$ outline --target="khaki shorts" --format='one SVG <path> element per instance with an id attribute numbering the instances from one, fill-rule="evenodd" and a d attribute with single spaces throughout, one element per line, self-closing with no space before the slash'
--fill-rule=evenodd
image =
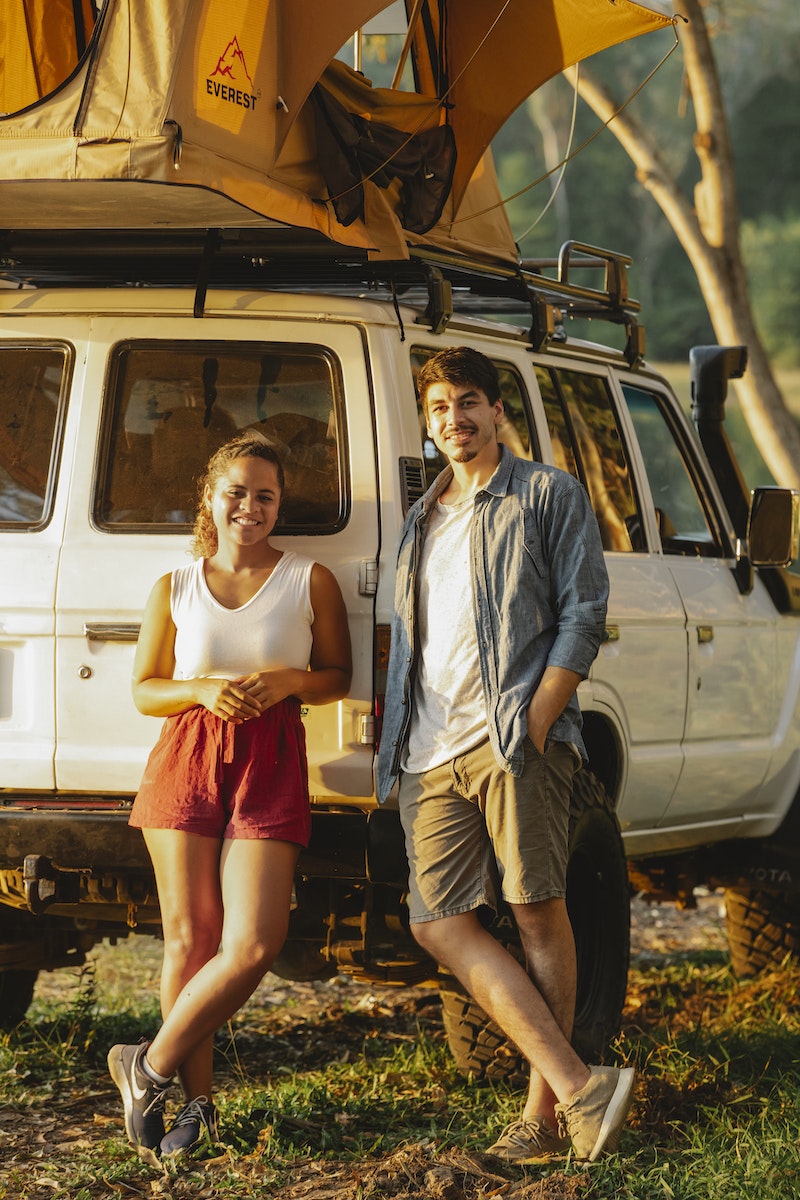
<path id="1" fill-rule="evenodd" d="M 417 774 L 404 773 L 400 779 L 399 804 L 410 868 L 409 913 L 412 924 L 466 912 L 487 904 L 497 912 L 499 894 L 509 904 L 524 904 L 565 897 L 572 778 L 579 762 L 576 750 L 565 742 L 549 742 L 542 756 L 526 736 L 524 745 L 525 763 L 521 778 L 503 771 L 497 763 L 488 739 L 472 750 L 439 767 Z"/>

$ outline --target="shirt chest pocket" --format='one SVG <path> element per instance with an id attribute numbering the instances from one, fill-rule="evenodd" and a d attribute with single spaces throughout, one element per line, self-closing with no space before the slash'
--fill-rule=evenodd
<path id="1" fill-rule="evenodd" d="M 545 578 L 547 574 L 546 560 L 542 543 L 541 532 L 534 513 L 529 510 L 523 510 L 521 514 L 522 524 L 523 568 L 532 566 L 539 578 Z"/>

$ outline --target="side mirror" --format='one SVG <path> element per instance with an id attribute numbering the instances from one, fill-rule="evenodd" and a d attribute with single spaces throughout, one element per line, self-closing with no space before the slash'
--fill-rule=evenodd
<path id="1" fill-rule="evenodd" d="M 786 566 L 798 557 L 800 546 L 800 491 L 781 488 L 757 488 L 752 494 L 747 526 L 747 541 L 750 561 L 754 566 L 769 567 Z"/>

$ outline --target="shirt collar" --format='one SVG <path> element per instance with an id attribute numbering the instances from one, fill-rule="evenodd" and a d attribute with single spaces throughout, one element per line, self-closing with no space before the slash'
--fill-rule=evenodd
<path id="1" fill-rule="evenodd" d="M 515 456 L 504 443 L 500 443 L 500 459 L 494 473 L 481 490 L 495 496 L 503 496 L 508 492 Z M 427 514 L 435 504 L 439 497 L 449 484 L 453 477 L 453 471 L 452 466 L 448 464 L 435 479 L 423 498 L 423 511 Z"/>
<path id="2" fill-rule="evenodd" d="M 482 490 L 496 496 L 504 496 L 508 491 L 515 460 L 515 456 L 504 443 L 500 443 L 501 457 L 495 471 Z"/>

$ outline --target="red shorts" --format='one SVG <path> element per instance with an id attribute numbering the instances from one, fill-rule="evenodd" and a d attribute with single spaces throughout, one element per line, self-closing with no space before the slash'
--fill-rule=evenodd
<path id="1" fill-rule="evenodd" d="M 271 838 L 307 846 L 310 835 L 310 813 L 304 728 L 297 699 L 289 698 L 271 707 L 260 716 L 238 724 L 227 722 L 199 706 L 166 719 L 146 765 L 142 782 L 132 808 L 129 824 L 138 828 L 173 829 L 214 838 Z"/>

